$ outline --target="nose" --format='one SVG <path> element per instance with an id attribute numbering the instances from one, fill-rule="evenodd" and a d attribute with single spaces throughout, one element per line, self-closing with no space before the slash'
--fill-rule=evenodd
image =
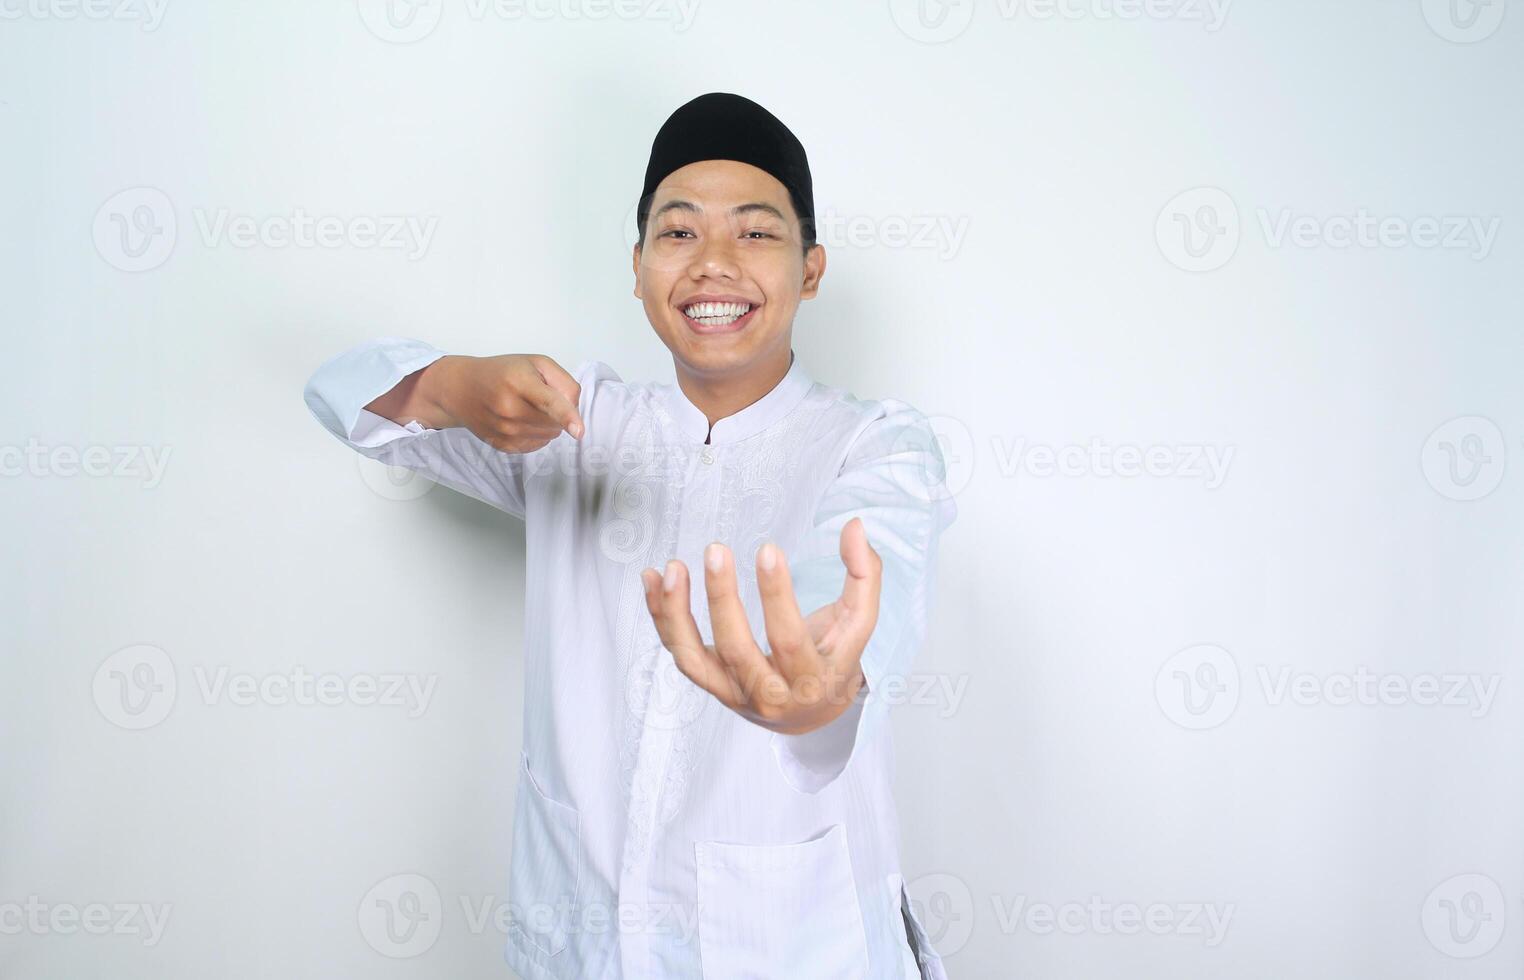
<path id="1" fill-rule="evenodd" d="M 727 235 L 705 235 L 693 259 L 689 272 L 691 278 L 697 279 L 705 277 L 734 279 L 739 278 L 739 268 L 736 258 L 734 242 Z"/>

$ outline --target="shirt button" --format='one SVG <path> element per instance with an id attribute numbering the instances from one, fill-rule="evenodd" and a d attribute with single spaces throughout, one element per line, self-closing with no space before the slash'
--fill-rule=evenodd
<path id="1" fill-rule="evenodd" d="M 712 464 L 714 460 L 714 453 L 707 447 L 701 451 L 701 459 L 706 464 Z"/>

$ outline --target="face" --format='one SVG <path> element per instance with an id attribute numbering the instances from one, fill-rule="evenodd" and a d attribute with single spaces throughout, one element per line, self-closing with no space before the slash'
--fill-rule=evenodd
<path id="1" fill-rule="evenodd" d="M 800 301 L 815 296 L 825 268 L 824 248 L 817 245 L 805 257 L 800 222 L 784 185 L 766 171 L 738 161 L 713 160 L 694 163 L 673 172 L 658 186 L 651 204 L 644 243 L 634 249 L 635 296 L 642 300 L 649 321 L 681 367 L 691 373 L 717 380 L 787 365 L 793 320 Z"/>

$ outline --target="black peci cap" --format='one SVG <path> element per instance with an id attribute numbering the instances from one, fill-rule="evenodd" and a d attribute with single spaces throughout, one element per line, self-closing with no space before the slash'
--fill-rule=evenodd
<path id="1" fill-rule="evenodd" d="M 655 190 L 665 177 L 688 164 L 705 160 L 732 160 L 750 164 L 776 177 L 789 191 L 793 205 L 801 220 L 807 241 L 814 241 L 814 207 L 812 181 L 805 149 L 800 141 L 778 118 L 757 103 L 736 94 L 714 92 L 702 95 L 679 107 L 660 128 L 654 140 L 637 211 L 638 228 L 643 233 Z"/>

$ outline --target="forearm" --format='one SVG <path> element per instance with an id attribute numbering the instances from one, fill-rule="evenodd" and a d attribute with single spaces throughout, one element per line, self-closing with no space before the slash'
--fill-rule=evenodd
<path id="1" fill-rule="evenodd" d="M 427 428 L 443 429 L 457 426 L 461 424 L 444 409 L 444 394 L 452 366 L 462 358 L 447 354 L 420 370 L 409 374 L 390 390 L 365 406 L 367 410 L 400 425 L 416 420 Z"/>

